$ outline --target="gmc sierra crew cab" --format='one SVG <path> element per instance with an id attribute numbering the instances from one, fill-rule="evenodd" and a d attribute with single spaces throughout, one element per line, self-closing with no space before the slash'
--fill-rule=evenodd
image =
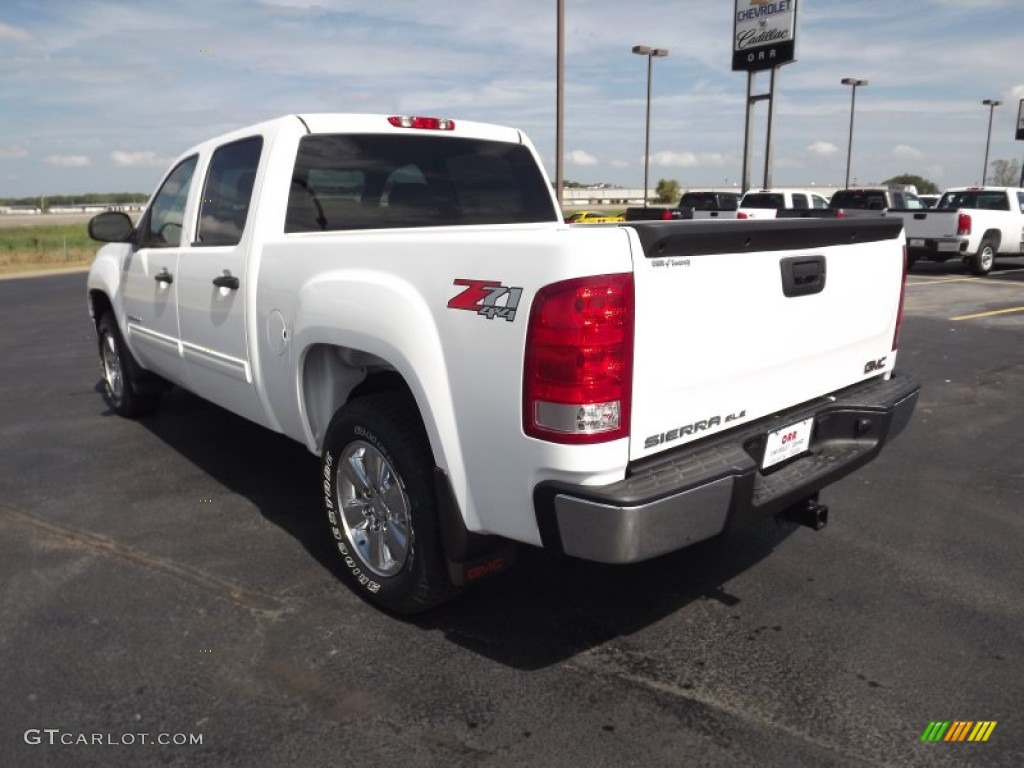
<path id="1" fill-rule="evenodd" d="M 103 242 L 88 275 L 88 305 L 96 328 L 104 394 L 111 411 L 130 418 L 153 412 L 172 383 L 301 443 L 321 459 L 316 485 L 322 497 L 326 528 L 351 588 L 377 606 L 402 614 L 427 609 L 510 563 L 519 544 L 606 563 L 630 563 L 677 550 L 764 516 L 781 514 L 818 528 L 827 519 L 818 491 L 870 461 L 908 423 L 919 391 L 915 380 L 895 372 L 905 271 L 902 226 L 894 221 L 647 222 L 577 228 L 561 221 L 554 194 L 531 142 L 514 128 L 433 117 L 307 114 L 281 117 L 206 141 L 184 152 L 165 175 L 136 226 L 121 212 L 102 213 L 90 222 L 90 235 Z"/>

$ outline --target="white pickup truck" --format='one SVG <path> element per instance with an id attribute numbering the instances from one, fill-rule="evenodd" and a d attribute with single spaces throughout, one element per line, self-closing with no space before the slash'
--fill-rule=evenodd
<path id="1" fill-rule="evenodd" d="M 776 218 L 779 211 L 821 211 L 823 216 L 828 215 L 829 201 L 818 193 L 808 190 L 784 189 L 749 190 L 741 200 L 735 218 L 742 219 L 755 219 Z"/>
<path id="2" fill-rule="evenodd" d="M 954 258 L 961 259 L 975 275 L 983 276 L 990 272 L 997 256 L 1024 256 L 1024 189 L 1008 187 L 965 187 L 946 190 L 935 208 L 921 211 L 891 211 L 886 214 L 903 219 L 908 246 L 908 262 L 911 266 L 920 259 L 942 262 Z"/>
<path id="3" fill-rule="evenodd" d="M 105 396 L 113 412 L 130 417 L 151 413 L 170 382 L 301 443 L 318 456 L 326 525 L 351 586 L 363 597 L 395 613 L 424 610 L 510 563 L 518 542 L 609 564 L 635 562 L 682 548 L 764 515 L 783 515 L 819 528 L 826 520 L 817 492 L 870 460 L 909 422 L 919 385 L 894 371 L 905 275 L 902 227 L 893 221 L 648 222 L 588 227 L 566 226 L 532 144 L 516 129 L 440 118 L 313 114 L 287 116 L 213 139 L 184 152 L 166 175 L 136 226 L 122 213 L 102 213 L 89 222 L 92 237 L 103 242 L 88 275 L 88 304 L 96 325 Z"/>

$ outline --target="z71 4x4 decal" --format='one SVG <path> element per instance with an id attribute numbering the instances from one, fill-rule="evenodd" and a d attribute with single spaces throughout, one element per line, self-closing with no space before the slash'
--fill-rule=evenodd
<path id="1" fill-rule="evenodd" d="M 447 305 L 448 308 L 472 311 L 489 319 L 500 317 L 511 323 L 514 319 L 523 289 L 519 287 L 511 287 L 503 286 L 497 281 L 462 279 L 455 279 L 453 285 L 467 287 L 450 299 Z"/>

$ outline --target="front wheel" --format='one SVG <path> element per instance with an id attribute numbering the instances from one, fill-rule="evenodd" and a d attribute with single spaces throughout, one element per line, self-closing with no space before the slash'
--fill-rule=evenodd
<path id="1" fill-rule="evenodd" d="M 344 406 L 335 415 L 327 431 L 321 465 L 324 502 L 332 535 L 343 564 L 345 578 L 352 588 L 366 600 L 395 613 L 408 614 L 426 610 L 454 596 L 458 591 L 449 579 L 441 545 L 432 476 L 434 463 L 425 431 L 416 410 L 406 395 L 388 392 L 363 397 Z"/>
<path id="2" fill-rule="evenodd" d="M 104 397 L 111 409 L 119 415 L 127 417 L 135 417 L 152 413 L 158 407 L 161 396 L 160 391 L 138 392 L 143 374 L 142 370 L 123 341 L 113 313 L 108 311 L 101 318 L 97 326 L 100 363 Z"/>
<path id="3" fill-rule="evenodd" d="M 993 266 L 996 252 L 996 245 L 991 239 L 984 239 L 981 243 L 977 253 L 971 258 L 969 266 L 973 274 L 980 276 L 987 275 L 991 270 Z"/>

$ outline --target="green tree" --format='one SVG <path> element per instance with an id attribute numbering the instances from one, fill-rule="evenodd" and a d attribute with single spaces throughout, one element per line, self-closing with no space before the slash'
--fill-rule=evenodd
<path id="1" fill-rule="evenodd" d="M 888 185 L 904 184 L 915 186 L 919 194 L 938 194 L 942 191 L 935 183 L 919 175 L 905 173 L 893 177 L 884 181 L 883 184 Z"/>
<path id="2" fill-rule="evenodd" d="M 656 188 L 656 198 L 655 202 L 665 204 L 673 204 L 677 202 L 681 195 L 681 190 L 680 183 L 673 179 L 659 179 Z"/>
<path id="3" fill-rule="evenodd" d="M 1020 174 L 1021 170 L 1020 163 L 1015 159 L 1010 160 L 998 159 L 990 162 L 991 171 L 988 176 L 988 183 L 994 186 L 1017 186 L 1020 180 Z"/>

